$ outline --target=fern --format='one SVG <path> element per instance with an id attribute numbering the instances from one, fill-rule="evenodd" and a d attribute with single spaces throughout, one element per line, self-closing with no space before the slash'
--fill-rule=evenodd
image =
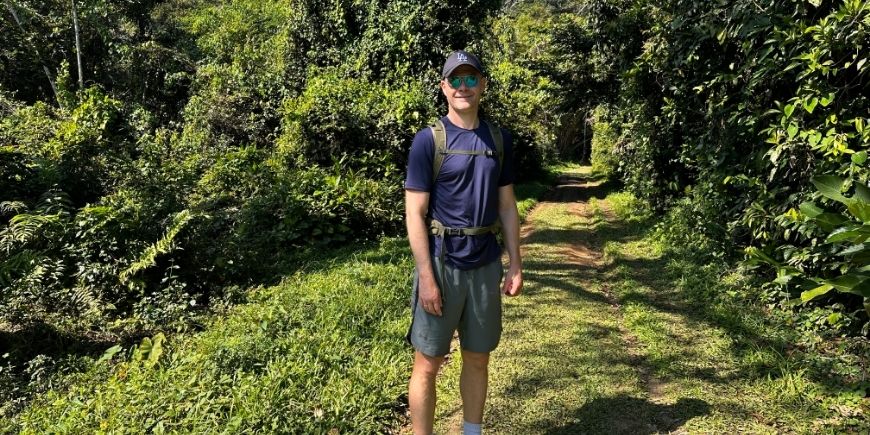
<path id="1" fill-rule="evenodd" d="M 0 203 L 0 216 L 10 215 L 14 215 L 19 214 L 27 210 L 27 207 L 25 203 L 20 201 L 4 201 Z"/>
<path id="2" fill-rule="evenodd" d="M 189 210 L 184 210 L 175 215 L 173 222 L 166 234 L 156 242 L 145 249 L 138 259 L 126 269 L 122 271 L 119 277 L 121 282 L 126 284 L 131 276 L 156 264 L 156 259 L 158 255 L 169 253 L 175 249 L 174 238 L 187 224 L 194 216 Z"/>
<path id="3" fill-rule="evenodd" d="M 102 313 L 104 305 L 100 299 L 92 293 L 91 288 L 79 285 L 74 288 L 70 296 L 70 301 L 82 314 L 95 316 Z M 105 308 L 111 308 L 111 306 L 105 306 Z"/>
<path id="4" fill-rule="evenodd" d="M 29 273 L 38 257 L 33 251 L 27 250 L 22 250 L 12 254 L 0 263 L 0 287 L 7 287 L 11 285 L 15 277 Z"/>
<path id="5" fill-rule="evenodd" d="M 64 312 L 67 306 L 66 301 L 57 297 L 63 294 L 61 282 L 67 271 L 63 260 L 46 256 L 39 256 L 35 253 L 27 253 L 34 256 L 27 264 L 27 270 L 19 270 L 15 273 L 24 273 L 20 277 L 3 286 L 0 301 L 0 321 L 15 323 L 22 323 L 36 319 L 44 318 L 47 313 L 55 313 Z"/>
<path id="6" fill-rule="evenodd" d="M 32 214 L 24 213 L 15 216 L 10 220 L 9 225 L 0 232 L 0 252 L 9 255 L 14 249 L 19 248 L 45 235 L 47 228 L 61 223 L 61 216 L 57 214 L 53 215 Z"/>

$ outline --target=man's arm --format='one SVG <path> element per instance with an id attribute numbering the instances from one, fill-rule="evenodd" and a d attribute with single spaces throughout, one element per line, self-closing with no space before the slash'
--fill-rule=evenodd
<path id="1" fill-rule="evenodd" d="M 522 270 L 522 261 L 520 253 L 519 240 L 519 219 L 513 185 L 508 185 L 499 187 L 499 217 L 501 222 L 505 245 L 509 256 L 510 262 L 509 269 L 502 290 L 503 293 L 509 296 L 514 296 L 519 295 L 523 285 Z"/>
<path id="2" fill-rule="evenodd" d="M 434 276 L 429 248 L 429 241 L 428 228 L 425 217 L 428 211 L 429 193 L 424 191 L 406 190 L 405 198 L 406 216 L 406 222 L 409 242 L 415 261 L 418 277 L 418 294 L 419 302 L 425 311 L 434 315 L 441 316 L 442 303 L 438 286 Z"/>

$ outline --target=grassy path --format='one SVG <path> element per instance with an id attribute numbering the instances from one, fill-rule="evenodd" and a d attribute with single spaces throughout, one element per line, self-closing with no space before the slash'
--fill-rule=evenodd
<path id="1" fill-rule="evenodd" d="M 654 433 L 868 433 L 868 398 L 824 377 L 858 366 L 854 380 L 866 381 L 866 369 L 840 355 L 816 359 L 809 365 L 785 332 L 761 321 L 765 316 L 749 306 L 721 297 L 727 282 L 740 276 L 716 276 L 692 263 L 671 258 L 660 243 L 646 233 L 649 223 L 632 214 L 630 199 L 591 181 L 583 168 L 571 174 L 528 215 L 523 231 L 526 287 L 524 296 L 507 300 L 503 343 L 493 355 L 489 404 L 486 419 L 489 434 Z M 406 390 L 412 354 L 402 341 L 409 321 L 408 296 L 412 263 L 405 238 L 388 238 L 364 247 L 351 246 L 290 275 L 278 286 L 251 289 L 245 302 L 212 319 L 201 332 L 156 337 L 96 361 L 84 372 L 71 374 L 11 419 L 0 419 L 0 433 L 407 433 Z M 439 383 L 438 433 L 456 433 L 460 420 L 457 351 L 445 367 Z M 529 210 L 543 188 L 540 184 L 517 186 L 522 214 Z"/>
<path id="2" fill-rule="evenodd" d="M 721 302 L 707 302 L 706 285 L 688 266 L 667 258 L 660 244 L 643 234 L 642 226 L 629 216 L 619 216 L 618 208 L 602 185 L 590 180 L 585 167 L 563 177 L 560 185 L 528 217 L 522 234 L 526 284 L 524 297 L 506 300 L 504 337 L 491 362 L 490 388 L 485 425 L 490 434 L 654 433 L 774 433 L 834 431 L 849 427 L 850 411 L 832 411 L 831 405 L 810 398 L 825 387 L 783 356 L 786 341 L 754 320 L 761 317 L 751 310 Z M 450 361 L 439 381 L 438 433 L 458 433 L 461 421 L 461 405 L 457 388 L 459 361 Z"/>

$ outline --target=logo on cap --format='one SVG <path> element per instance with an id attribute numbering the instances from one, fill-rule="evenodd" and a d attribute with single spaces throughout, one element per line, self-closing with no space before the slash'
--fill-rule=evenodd
<path id="1" fill-rule="evenodd" d="M 465 62 L 468 60 L 467 56 L 463 53 L 457 53 L 457 60 L 460 62 Z"/>

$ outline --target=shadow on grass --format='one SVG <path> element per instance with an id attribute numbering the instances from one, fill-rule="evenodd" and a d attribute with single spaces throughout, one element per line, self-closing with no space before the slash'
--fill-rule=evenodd
<path id="1" fill-rule="evenodd" d="M 620 186 L 617 182 L 609 181 L 604 181 L 599 184 L 586 184 L 598 181 L 585 176 L 564 176 L 560 177 L 558 185 L 541 198 L 541 202 L 566 202 L 587 201 L 592 198 L 602 199 L 606 197 L 608 193 L 617 191 Z"/>
<path id="2" fill-rule="evenodd" d="M 108 337 L 97 335 L 84 335 L 61 331 L 49 324 L 40 322 L 34 322 L 10 331 L 0 331 L 0 348 L 4 353 L 8 353 L 5 360 L 15 366 L 20 366 L 39 355 L 44 355 L 54 360 L 58 360 L 68 356 L 89 355 L 98 355 L 116 343 L 113 337 Z"/>
<path id="3" fill-rule="evenodd" d="M 658 404 L 642 398 L 623 396 L 598 398 L 591 400 L 578 409 L 573 417 L 574 423 L 565 426 L 553 427 L 545 433 L 553 435 L 584 434 L 588 433 L 627 434 L 640 434 L 669 433 L 677 430 L 692 418 L 709 414 L 711 406 L 703 400 L 690 398 L 681 398 L 675 404 L 669 405 Z"/>
<path id="4" fill-rule="evenodd" d="M 760 367 L 742 361 L 748 353 L 763 347 L 784 354 L 789 345 L 783 337 L 777 335 L 765 336 L 754 319 L 739 313 L 723 311 L 718 301 L 718 277 L 709 277 L 715 281 L 708 286 L 678 285 L 684 274 L 692 272 L 684 267 L 675 270 L 670 264 L 674 259 L 667 253 L 659 257 L 647 256 L 641 251 L 638 258 L 617 257 L 596 267 L 593 261 L 571 263 L 534 259 L 526 260 L 527 281 L 540 284 L 541 288 L 559 289 L 580 299 L 595 303 L 643 306 L 652 311 L 672 314 L 684 319 L 688 325 L 705 325 L 722 331 L 734 340 L 725 350 L 738 362 L 726 372 L 685 362 L 706 358 L 700 336 L 668 337 L 689 353 L 680 356 L 662 355 L 658 358 L 631 358 L 616 352 L 605 355 L 574 355 L 565 365 L 579 364 L 582 360 L 598 366 L 630 366 L 646 377 L 653 376 L 657 382 L 680 378 L 690 378 L 713 384 L 724 384 L 740 379 L 778 378 L 777 367 Z M 675 431 L 691 418 L 709 413 L 710 405 L 701 399 L 683 398 L 673 405 L 663 405 L 634 397 L 621 396 L 594 399 L 575 411 L 575 424 L 556 427 L 557 422 L 540 422 L 549 434 L 598 433 L 654 433 Z M 568 249 L 583 255 L 585 247 L 599 253 L 608 242 L 623 243 L 644 238 L 653 224 L 653 219 L 638 223 L 604 220 L 603 216 L 590 216 L 586 224 L 565 228 L 544 228 L 533 230 L 523 242 L 528 245 L 569 245 Z M 562 184 L 545 195 L 541 202 L 570 203 L 604 198 L 618 187 L 614 184 L 591 185 L 589 177 L 579 175 L 560 178 Z M 515 379 L 507 389 L 519 398 L 534 395 L 537 388 L 549 379 Z M 603 330 L 582 338 L 586 344 L 590 337 L 606 348 L 617 345 L 611 342 L 619 332 Z M 575 283 L 579 281 L 601 281 L 605 292 L 591 291 Z M 606 287 L 615 283 L 622 285 L 627 282 L 632 283 L 638 288 L 620 288 L 610 293 Z M 545 356 L 546 352 L 537 353 L 528 356 Z M 690 277 L 696 280 L 707 279 L 702 276 Z"/>
<path id="5" fill-rule="evenodd" d="M 20 411 L 33 396 L 57 385 L 57 373 L 68 373 L 81 371 L 87 366 L 82 357 L 97 358 L 109 348 L 117 344 L 127 347 L 139 341 L 148 334 L 128 334 L 120 339 L 112 335 L 93 332 L 71 332 L 61 330 L 50 324 L 43 322 L 32 322 L 0 331 L 0 397 L 8 402 L 4 406 L 0 406 L 0 419 L 7 418 Z"/>

